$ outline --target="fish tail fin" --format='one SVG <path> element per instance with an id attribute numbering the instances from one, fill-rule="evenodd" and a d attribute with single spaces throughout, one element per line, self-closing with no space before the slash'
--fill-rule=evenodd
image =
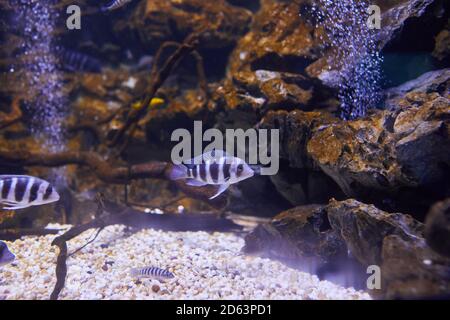
<path id="1" fill-rule="evenodd" d="M 139 277 L 140 275 L 140 269 L 138 268 L 132 268 L 131 267 L 130 272 L 131 277 Z"/>
<path id="2" fill-rule="evenodd" d="M 100 7 L 100 12 L 105 12 L 110 10 L 110 9 L 114 4 L 116 0 L 111 0 L 107 2 L 107 3 Z"/>
<path id="3" fill-rule="evenodd" d="M 169 179 L 174 180 L 184 179 L 188 177 L 187 167 L 182 164 L 178 164 L 180 165 L 174 165 L 171 169 L 170 173 L 169 174 Z"/>

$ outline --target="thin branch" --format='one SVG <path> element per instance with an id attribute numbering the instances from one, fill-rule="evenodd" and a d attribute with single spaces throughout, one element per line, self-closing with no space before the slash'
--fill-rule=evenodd
<path id="1" fill-rule="evenodd" d="M 56 271 L 57 281 L 53 290 L 50 296 L 50 300 L 57 300 L 59 296 L 60 293 L 64 287 L 67 273 L 67 266 L 66 262 L 67 258 L 67 245 L 66 241 L 61 241 L 56 244 L 59 248 L 59 254 L 57 258 L 56 267 Z M 52 243 L 52 245 L 54 244 L 56 243 Z"/>
<path id="2" fill-rule="evenodd" d="M 158 90 L 169 76 L 172 71 L 184 57 L 190 54 L 194 50 L 198 43 L 200 35 L 203 31 L 196 33 L 194 33 L 187 37 L 183 43 L 179 45 L 172 55 L 168 58 L 160 69 L 158 69 L 157 63 L 154 63 L 151 76 L 148 92 L 142 104 L 144 107 L 136 111 L 132 110 L 130 111 L 124 124 L 117 132 L 109 144 L 110 148 L 114 146 L 121 140 L 133 123 L 139 122 L 139 121 L 147 112 L 147 108 L 144 106 L 148 106 L 150 102 L 154 97 Z M 157 56 L 162 55 L 162 50 L 167 46 L 173 46 L 172 41 L 165 46 L 161 47 Z"/>
<path id="3" fill-rule="evenodd" d="M 195 58 L 196 62 L 196 66 L 197 74 L 199 82 L 199 86 L 202 92 L 205 103 L 209 100 L 209 93 L 207 80 L 202 56 L 199 54 L 197 50 L 195 50 L 191 53 L 194 58 Z"/>
<path id="4" fill-rule="evenodd" d="M 67 256 L 70 257 L 74 255 L 79 252 L 90 244 L 94 242 L 97 238 L 100 233 L 104 228 L 103 227 L 98 229 L 94 237 L 86 242 L 84 245 L 74 251 L 70 254 Z"/>
<path id="5" fill-rule="evenodd" d="M 8 127 L 18 122 L 22 119 L 23 115 L 23 114 L 20 108 L 20 98 L 16 97 L 15 97 L 12 102 L 11 108 L 11 112 L 7 114 L 3 112 L 0 112 L 0 130 Z"/>
<path id="6" fill-rule="evenodd" d="M 105 211 L 109 213 L 86 224 L 73 227 L 63 234 L 57 237 L 53 240 L 52 245 L 58 246 L 60 250 L 57 260 L 56 273 L 57 280 L 53 291 L 51 294 L 50 299 L 54 300 L 58 299 L 60 293 L 64 287 L 67 274 L 67 242 L 88 230 L 94 228 L 98 228 L 102 229 L 110 225 L 121 224 L 131 227 L 138 228 L 152 228 L 175 231 L 198 231 L 202 230 L 215 231 L 238 231 L 242 228 L 227 219 L 217 217 L 217 215 L 197 214 L 182 215 L 164 214 L 162 215 L 148 214 L 130 208 L 122 207 L 113 203 L 107 203 Z M 109 209 L 114 208 L 115 212 Z"/>

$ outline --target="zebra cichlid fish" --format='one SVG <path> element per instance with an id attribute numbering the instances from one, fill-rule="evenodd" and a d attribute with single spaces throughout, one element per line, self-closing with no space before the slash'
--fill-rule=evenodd
<path id="1" fill-rule="evenodd" d="M 174 180 L 187 179 L 186 184 L 193 186 L 215 185 L 219 185 L 219 188 L 216 194 L 209 199 L 214 199 L 226 190 L 231 185 L 251 177 L 255 174 L 254 170 L 242 159 L 229 155 L 225 152 L 220 150 L 213 150 L 176 166 L 175 164 L 170 174 L 170 179 Z"/>
<path id="2" fill-rule="evenodd" d="M 0 241 L 0 266 L 2 266 L 10 263 L 15 260 L 15 256 L 8 248 L 6 244 L 2 241 Z"/>
<path id="3" fill-rule="evenodd" d="M 101 8 L 101 11 L 110 11 L 118 9 L 130 2 L 133 0 L 113 0 Z"/>
<path id="4" fill-rule="evenodd" d="M 36 177 L 21 175 L 0 175 L 0 205 L 2 209 L 11 210 L 23 209 L 28 207 L 46 204 L 58 201 L 60 197 L 56 190 L 52 186 L 49 182 Z"/>
<path id="5" fill-rule="evenodd" d="M 143 278 L 155 278 L 160 280 L 165 279 L 169 279 L 174 278 L 174 276 L 170 271 L 156 267 L 147 267 L 145 268 L 132 268 L 130 272 L 132 277 Z"/>

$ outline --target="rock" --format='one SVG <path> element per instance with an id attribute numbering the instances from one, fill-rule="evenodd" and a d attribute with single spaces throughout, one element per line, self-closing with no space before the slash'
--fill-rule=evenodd
<path id="1" fill-rule="evenodd" d="M 394 105 L 388 110 L 376 110 L 363 119 L 351 121 L 341 121 L 326 112 L 280 111 L 269 111 L 258 125 L 259 128 L 272 129 L 280 129 L 280 156 L 288 161 L 292 168 L 307 168 L 315 170 L 318 168 L 333 179 L 347 196 L 371 202 L 386 209 L 416 214 L 421 220 L 431 204 L 444 197 L 449 191 L 450 141 L 450 97 L 446 89 L 449 77 L 448 69 L 419 79 L 413 84 L 405 85 L 405 89 L 399 90 Z M 399 92 L 407 92 L 403 96 Z"/>
<path id="2" fill-rule="evenodd" d="M 445 97 L 448 97 L 450 93 L 450 69 L 443 69 L 441 70 L 431 71 L 422 75 L 418 78 L 407 82 L 397 87 L 388 89 L 385 93 L 386 97 L 385 105 L 391 109 L 397 109 L 402 101 L 408 93 L 410 98 L 414 94 L 435 92 Z"/>
<path id="3" fill-rule="evenodd" d="M 199 31 L 205 26 L 209 26 L 212 31 L 205 34 L 201 42 L 203 47 L 212 48 L 212 47 L 221 48 L 229 46 L 236 42 L 238 38 L 246 32 L 251 19 L 251 12 L 243 8 L 230 5 L 226 0 L 220 0 L 212 2 L 207 2 L 200 0 L 178 0 L 174 1 L 158 0 L 141 1 L 127 22 L 122 20 L 116 23 L 115 30 L 120 34 L 138 33 L 142 44 L 148 46 L 153 47 L 160 44 L 165 41 L 182 41 L 182 39 L 192 32 Z M 217 29 L 213 28 L 215 23 L 219 23 Z"/>
<path id="4" fill-rule="evenodd" d="M 385 299 L 402 298 L 420 298 L 444 296 L 450 294 L 450 260 L 433 252 L 428 246 L 423 236 L 424 225 L 410 216 L 399 213 L 388 213 L 378 209 L 372 205 L 367 205 L 352 199 L 340 202 L 332 200 L 326 209 L 332 229 L 342 237 L 351 253 L 363 266 L 378 265 L 381 271 L 381 287 L 379 291 L 375 289 L 370 292 L 373 296 Z"/>
<path id="5" fill-rule="evenodd" d="M 435 58 L 442 61 L 447 60 L 450 58 L 450 30 L 446 29 L 447 30 L 443 30 L 436 36 L 435 40 L 436 42 L 435 47 L 433 53 L 432 53 Z"/>
<path id="6" fill-rule="evenodd" d="M 450 257 L 450 198 L 447 199 L 434 205 L 430 210 L 427 216 L 425 224 L 425 236 L 427 243 L 432 249 L 438 253 L 447 257 Z"/>
<path id="7" fill-rule="evenodd" d="M 397 235 L 406 239 L 422 236 L 423 230 L 423 225 L 410 216 L 399 213 L 388 213 L 378 209 L 374 206 L 365 204 L 352 199 L 341 201 L 331 200 L 327 207 L 328 217 L 331 226 L 344 240 L 352 254 L 359 262 L 366 266 L 375 264 L 380 265 L 382 261 L 382 246 L 384 238 L 389 235 Z"/>
<path id="8" fill-rule="evenodd" d="M 280 110 L 268 112 L 267 114 L 260 122 L 257 126 L 260 129 L 280 129 L 280 156 L 288 160 L 291 167 L 298 168 L 313 168 L 313 162 L 307 151 L 307 144 L 313 135 L 316 127 L 330 125 L 335 123 L 339 120 L 326 113 L 320 112 L 305 112 L 298 110 L 289 112 Z"/>
<path id="9" fill-rule="evenodd" d="M 299 17 L 299 5 L 295 3 L 271 0 L 263 0 L 261 3 L 261 8 L 256 14 L 250 30 L 239 42 L 230 59 L 230 74 L 235 74 L 241 71 L 252 71 L 261 70 L 283 72 L 294 72 L 294 70 L 301 71 L 296 73 L 301 74 L 302 70 L 319 57 L 319 45 L 316 38 L 317 36 L 315 28 L 306 21 Z"/>
<path id="10" fill-rule="evenodd" d="M 411 238 L 405 241 L 402 237 L 395 235 L 390 235 L 385 238 L 383 242 L 381 272 L 381 296 L 376 292 L 371 292 L 372 295 L 387 299 L 448 299 L 450 292 L 450 260 L 434 253 L 425 243 L 424 238 Z"/>
<path id="11" fill-rule="evenodd" d="M 363 269 L 375 265 L 380 267 L 381 275 L 381 288 L 370 292 L 373 297 L 385 299 L 400 298 L 422 298 L 444 296 L 450 294 L 450 260 L 434 252 L 427 244 L 424 237 L 424 225 L 410 216 L 399 213 L 389 213 L 381 210 L 372 205 L 368 205 L 352 199 L 337 201 L 332 199 L 328 205 L 319 205 L 301 206 L 285 211 L 274 217 L 270 223 L 262 224 L 246 236 L 243 251 L 250 254 L 258 253 L 289 262 L 295 266 L 314 263 L 319 267 L 311 272 L 319 273 L 321 267 L 328 265 L 341 266 L 341 272 L 348 267 L 353 256 Z M 367 279 L 366 273 L 364 283 Z"/>
<path id="12" fill-rule="evenodd" d="M 151 288 L 154 293 L 158 293 L 160 291 L 160 287 L 156 284 L 153 284 Z"/>
<path id="13" fill-rule="evenodd" d="M 427 7 L 435 1 L 433 0 L 410 0 L 406 1 L 398 0 L 390 1 L 392 0 L 380 0 L 376 2 L 383 8 L 382 19 L 382 25 L 378 37 L 380 42 L 380 46 L 383 47 L 390 41 L 397 36 L 399 32 L 401 32 L 402 28 L 408 20 L 416 19 L 422 16 L 426 11 Z"/>
<path id="14" fill-rule="evenodd" d="M 226 108 L 232 110 L 238 108 L 252 111 L 259 110 L 264 111 L 268 109 L 281 108 L 286 109 L 295 107 L 308 110 L 317 105 L 310 103 L 320 95 L 326 98 L 330 95 L 322 92 L 323 87 L 318 79 L 311 79 L 304 71 L 306 67 L 320 57 L 320 43 L 317 29 L 299 16 L 299 7 L 298 3 L 269 0 L 262 0 L 261 8 L 255 15 L 250 32 L 240 39 L 236 47 L 231 54 L 229 62 L 229 69 L 226 80 L 219 93 L 225 101 Z"/>
<path id="15" fill-rule="evenodd" d="M 269 224 L 260 225 L 256 229 L 246 236 L 243 251 L 246 253 L 257 253 L 267 255 L 280 259 L 286 259 L 300 261 L 305 264 L 307 261 L 314 262 L 323 265 L 341 257 L 346 256 L 346 249 L 342 240 L 329 226 L 325 207 L 320 205 L 310 205 L 297 207 L 283 212 L 273 218 Z"/>
<path id="16" fill-rule="evenodd" d="M 344 198 L 344 195 L 337 184 L 328 176 L 322 172 L 305 168 L 290 168 L 287 166 L 281 166 L 280 169 L 276 175 L 270 176 L 270 179 L 275 186 L 277 191 L 294 206 L 306 205 L 311 203 L 326 204 L 330 198 Z"/>

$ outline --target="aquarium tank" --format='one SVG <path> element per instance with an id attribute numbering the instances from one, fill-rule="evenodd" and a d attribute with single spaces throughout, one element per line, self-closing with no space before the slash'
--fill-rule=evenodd
<path id="1" fill-rule="evenodd" d="M 444 0 L 195 0 L 0 0 L 0 300 L 247 300 L 246 308 L 225 308 L 225 313 L 272 313 L 271 304 L 264 303 L 264 311 L 251 304 L 251 300 L 339 300 L 450 299 L 450 1 Z M 184 305 L 176 314 L 204 314 L 213 311 Z"/>

